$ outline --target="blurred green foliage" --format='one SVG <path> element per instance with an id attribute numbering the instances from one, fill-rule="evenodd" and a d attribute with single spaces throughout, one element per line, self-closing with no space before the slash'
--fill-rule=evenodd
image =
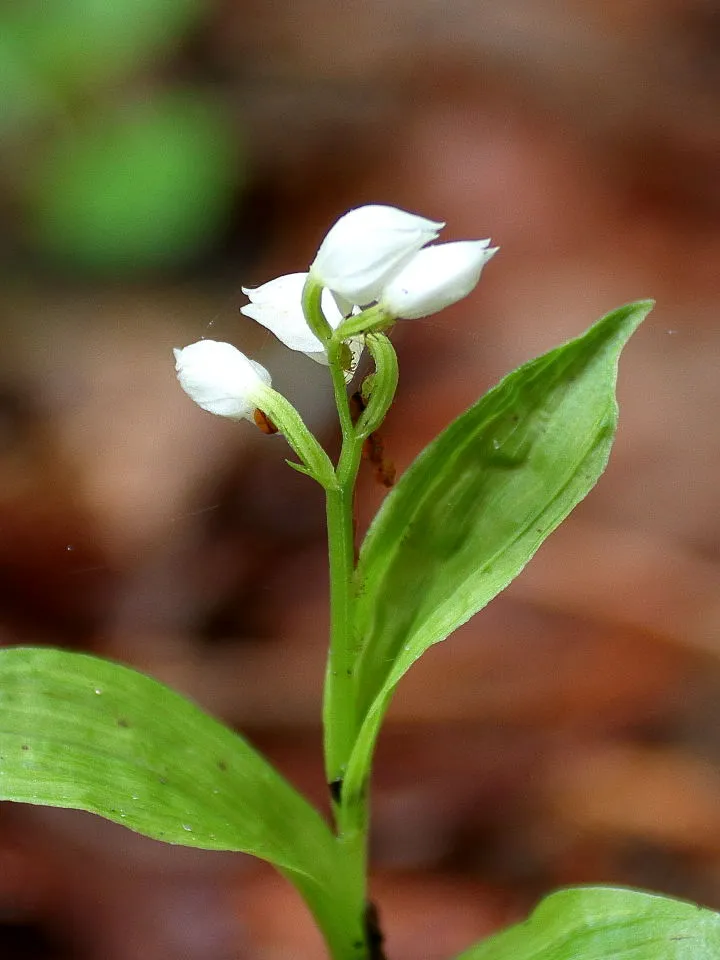
<path id="1" fill-rule="evenodd" d="M 221 105 L 185 82 L 179 90 L 168 65 L 207 6 L 202 0 L 27 0 L 0 8 L 0 185 L 11 199 L 16 222 L 9 225 L 17 243 L 32 243 L 33 250 L 74 270 L 126 275 L 190 261 L 206 249 L 223 225 L 234 195 L 242 184 L 241 154 Z"/>
<path id="2" fill-rule="evenodd" d="M 23 0 L 7 7 L 2 13 L 2 32 L 43 82 L 67 92 L 80 90 L 90 85 L 112 82 L 131 72 L 152 58 L 174 47 L 201 13 L 203 4 L 198 0 Z"/>
<path id="3" fill-rule="evenodd" d="M 204 249 L 224 220 L 233 188 L 233 147 L 223 116 L 197 96 L 183 98 L 174 94 L 156 98 L 152 103 L 122 108 L 111 115 L 98 118 L 71 137 L 58 140 L 40 160 L 33 195 L 36 235 L 41 248 L 63 259 L 88 268 L 125 272 L 139 267 L 170 265 Z"/>

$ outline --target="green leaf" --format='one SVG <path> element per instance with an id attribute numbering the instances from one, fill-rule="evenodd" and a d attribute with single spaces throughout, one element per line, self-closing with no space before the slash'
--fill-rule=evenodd
<path id="1" fill-rule="evenodd" d="M 527 920 L 474 946 L 456 960 L 716 960 L 720 955 L 720 915 L 690 903 L 632 890 L 590 887 L 560 891 L 544 899 Z"/>
<path id="2" fill-rule="evenodd" d="M 519 573 L 545 539 L 591 489 L 606 466 L 617 423 L 615 388 L 619 351 L 652 307 L 652 301 L 641 301 L 614 310 L 577 339 L 517 369 L 451 425 L 422 452 L 384 502 L 361 548 L 356 581 L 355 626 L 359 653 L 356 678 L 360 730 L 343 787 L 349 799 L 363 787 L 379 725 L 396 684 L 417 658 L 480 610 Z"/>
<path id="3" fill-rule="evenodd" d="M 197 848 L 245 852 L 271 862 L 299 889 L 326 938 L 333 956 L 353 956 L 346 943 L 363 940 L 362 915 L 338 843 L 319 814 L 244 740 L 169 688 L 131 669 L 90 656 L 45 648 L 8 648 L 0 651 L 0 799 L 90 811 L 158 840 Z"/>
<path id="4" fill-rule="evenodd" d="M 90 656 L 43 648 L 10 648 L 0 651 L 0 799 L 87 810 L 159 840 L 198 848 L 242 851 L 263 858 L 282 868 L 313 876 L 333 837 L 318 813 L 244 740 L 169 688 L 131 669 Z"/>

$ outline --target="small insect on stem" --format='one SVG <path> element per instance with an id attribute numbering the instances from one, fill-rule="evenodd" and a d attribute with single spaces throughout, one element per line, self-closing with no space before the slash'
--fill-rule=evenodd
<path id="1" fill-rule="evenodd" d="M 266 435 L 272 435 L 278 433 L 278 428 L 268 416 L 264 412 L 259 409 L 255 409 L 253 416 L 253 420 L 257 427 Z"/>

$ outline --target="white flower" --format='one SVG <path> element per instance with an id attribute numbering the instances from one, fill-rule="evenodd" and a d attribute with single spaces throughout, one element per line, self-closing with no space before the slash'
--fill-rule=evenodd
<path id="1" fill-rule="evenodd" d="M 489 248 L 490 239 L 484 240 L 451 242 L 428 247 L 417 252 L 403 268 L 395 274 L 385 287 L 380 297 L 380 305 L 387 314 L 394 318 L 415 319 L 435 313 L 468 295 L 477 284 L 483 267 L 499 248 Z"/>
<path id="2" fill-rule="evenodd" d="M 174 349 L 176 364 L 177 378 L 184 391 L 203 409 L 215 414 L 237 420 L 244 419 L 252 420 L 256 409 L 262 409 L 266 398 L 271 394 L 271 376 L 267 370 L 230 344 L 211 340 L 201 340 L 182 349 Z"/>
<path id="3" fill-rule="evenodd" d="M 259 323 L 274 334 L 281 342 L 291 349 L 302 352 L 315 361 L 327 365 L 328 359 L 324 346 L 310 329 L 304 316 L 302 306 L 302 294 L 308 273 L 296 273 L 279 277 L 253 289 L 243 287 L 242 291 L 251 301 L 240 308 L 241 313 Z M 331 291 L 326 288 L 322 290 L 321 304 L 323 313 L 332 329 L 336 328 L 344 317 Z M 352 358 L 351 369 L 345 373 L 347 381 L 351 379 L 363 350 L 363 337 L 356 337 L 348 340 Z M 353 309 L 350 304 L 348 314 Z"/>
<path id="4" fill-rule="evenodd" d="M 337 221 L 325 237 L 310 269 L 313 276 L 324 286 L 353 304 L 365 305 L 379 298 L 386 283 L 412 256 L 437 236 L 444 223 L 432 221 L 390 206 L 368 205 L 351 210 Z"/>
<path id="5" fill-rule="evenodd" d="M 323 344 L 311 331 L 304 316 L 302 306 L 302 294 L 308 273 L 295 273 L 274 279 L 254 289 L 241 288 L 251 302 L 240 308 L 241 313 L 255 320 L 268 329 L 282 342 L 291 349 L 303 352 L 316 358 L 318 354 L 325 355 Z M 331 327 L 335 329 L 342 319 L 342 315 L 330 291 L 325 289 L 322 294 L 322 310 Z"/>
<path id="6" fill-rule="evenodd" d="M 498 249 L 489 247 L 490 240 L 466 241 L 428 246 L 444 225 L 389 206 L 370 205 L 351 210 L 336 222 L 323 241 L 308 273 L 287 274 L 254 289 L 242 288 L 250 301 L 240 311 L 267 328 L 291 349 L 300 351 L 321 363 L 328 364 L 325 342 L 330 334 L 315 314 L 318 299 L 327 324 L 350 347 L 351 361 L 345 375 L 348 383 L 355 371 L 367 331 L 387 329 L 398 318 L 419 318 L 436 312 L 466 296 L 477 285 L 483 266 Z M 310 328 L 303 311 L 303 292 L 312 312 Z"/>

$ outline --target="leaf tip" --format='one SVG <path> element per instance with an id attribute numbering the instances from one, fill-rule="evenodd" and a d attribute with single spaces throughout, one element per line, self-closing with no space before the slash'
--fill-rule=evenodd
<path id="1" fill-rule="evenodd" d="M 656 305 L 656 298 L 645 298 L 640 300 L 635 301 L 633 305 L 637 311 L 637 312 L 641 314 L 644 320 Z"/>
<path id="2" fill-rule="evenodd" d="M 619 352 L 652 310 L 655 305 L 655 300 L 648 298 L 627 303 L 613 310 L 604 316 L 579 339 L 583 340 L 587 337 L 589 342 L 606 339 L 613 352 Z"/>

